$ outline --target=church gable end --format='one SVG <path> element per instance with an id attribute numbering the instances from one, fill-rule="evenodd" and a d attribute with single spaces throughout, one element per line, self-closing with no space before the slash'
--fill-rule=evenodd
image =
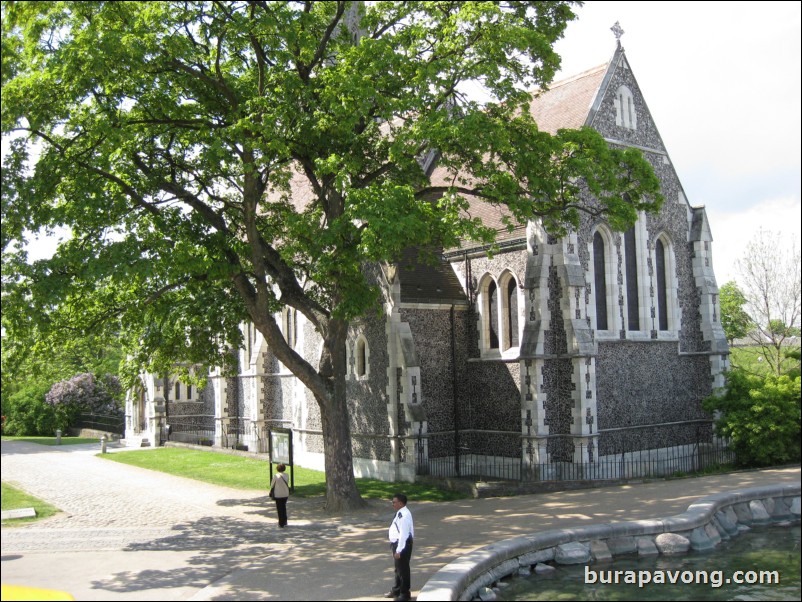
<path id="1" fill-rule="evenodd" d="M 665 147 L 622 48 L 618 48 L 610 64 L 599 92 L 585 124 L 596 130 L 611 143 L 637 147 L 652 152 L 666 154 Z"/>

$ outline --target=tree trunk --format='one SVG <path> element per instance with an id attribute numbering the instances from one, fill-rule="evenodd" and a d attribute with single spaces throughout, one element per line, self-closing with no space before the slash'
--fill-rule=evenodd
<path id="1" fill-rule="evenodd" d="M 317 398 L 321 413 L 325 461 L 326 489 L 326 510 L 331 513 L 341 513 L 366 506 L 356 486 L 353 468 L 353 454 L 350 427 L 350 413 L 347 405 L 346 384 L 347 367 L 345 346 L 347 331 L 347 323 L 340 321 L 331 330 L 331 338 L 323 345 L 328 348 L 329 358 L 332 371 L 329 377 L 329 395 L 324 399 Z"/>
<path id="2" fill-rule="evenodd" d="M 365 503 L 356 486 L 353 468 L 353 456 L 349 420 L 345 395 L 335 395 L 325 403 L 320 404 L 321 409 L 325 462 L 326 490 L 326 510 L 331 513 L 340 513 L 363 507 Z"/>

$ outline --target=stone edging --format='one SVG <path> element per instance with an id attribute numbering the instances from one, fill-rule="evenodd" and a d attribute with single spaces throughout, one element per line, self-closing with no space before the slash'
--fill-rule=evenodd
<path id="1" fill-rule="evenodd" d="M 628 554 L 648 555 L 685 553 L 689 549 L 698 550 L 709 549 L 737 534 L 746 527 L 800 519 L 800 483 L 763 486 L 712 495 L 693 502 L 684 513 L 669 517 L 545 531 L 508 539 L 477 549 L 449 563 L 430 578 L 417 596 L 418 602 L 473 599 L 481 590 L 510 575 L 528 571 L 539 563 L 554 561 L 560 564 L 586 564 Z"/>

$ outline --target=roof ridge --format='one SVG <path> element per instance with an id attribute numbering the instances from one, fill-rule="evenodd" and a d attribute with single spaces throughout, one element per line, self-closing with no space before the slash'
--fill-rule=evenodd
<path id="1" fill-rule="evenodd" d="M 609 61 L 578 73 L 552 83 L 547 89 L 537 89 L 532 92 L 533 94 L 546 93 L 554 89 L 574 82 L 585 77 L 597 74 L 598 72 L 606 70 L 609 66 L 610 62 Z"/>

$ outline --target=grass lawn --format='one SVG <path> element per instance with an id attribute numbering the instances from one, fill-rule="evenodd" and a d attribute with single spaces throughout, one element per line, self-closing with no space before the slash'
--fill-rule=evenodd
<path id="1" fill-rule="evenodd" d="M 730 347 L 730 362 L 733 368 L 740 368 L 751 374 L 760 375 L 767 375 L 770 371 L 770 367 L 763 357 L 764 351 L 760 346 L 745 346 L 743 347 Z M 787 358 L 782 361 L 784 369 L 789 370 L 798 365 L 797 361 Z M 789 351 L 793 348 L 789 347 Z"/>
<path id="2" fill-rule="evenodd" d="M 123 451 L 97 456 L 109 460 L 215 484 L 241 489 L 268 490 L 270 477 L 270 466 L 267 461 L 203 450 L 169 447 L 132 451 Z M 372 479 L 357 479 L 357 487 L 364 498 L 391 499 L 395 492 L 401 491 L 417 501 L 445 501 L 466 498 L 466 494 L 421 484 L 384 482 Z M 295 496 L 302 497 L 321 496 L 325 494 L 325 476 L 323 472 L 299 467 L 287 467 L 288 478 L 294 470 Z"/>
<path id="3" fill-rule="evenodd" d="M 3 481 L 1 485 L 2 500 L 1 505 L 2 511 L 33 507 L 36 512 L 36 517 L 3 520 L 2 525 L 12 525 L 28 523 L 43 519 L 60 512 L 59 509 L 48 504 Z"/>
<path id="4" fill-rule="evenodd" d="M 2 436 L 2 441 L 24 441 L 44 445 L 54 446 L 59 445 L 55 437 L 33 436 Z M 93 443 L 98 443 L 101 441 L 97 438 L 75 437 L 62 435 L 60 445 L 69 445 Z"/>

